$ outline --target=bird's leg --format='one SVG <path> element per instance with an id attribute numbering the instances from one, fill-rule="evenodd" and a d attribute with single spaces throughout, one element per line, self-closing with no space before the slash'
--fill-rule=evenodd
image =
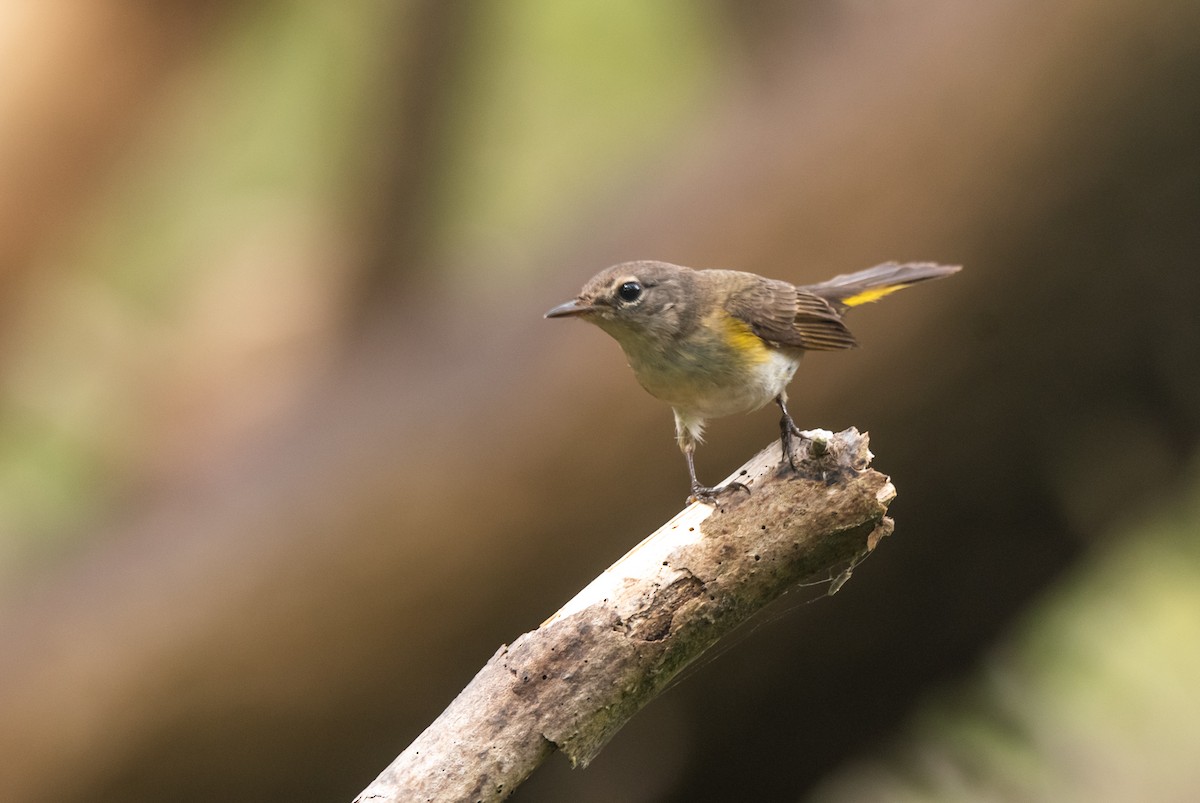
<path id="1" fill-rule="evenodd" d="M 774 399 L 781 411 L 782 415 L 780 422 L 781 444 L 782 452 L 793 472 L 797 472 L 793 448 L 793 437 L 801 437 L 802 433 L 795 424 L 786 407 L 786 394 L 782 392 Z"/>
<path id="2" fill-rule="evenodd" d="M 687 462 L 691 485 L 691 493 L 688 501 L 710 501 L 716 496 L 718 488 L 701 486 L 696 474 L 694 463 L 695 442 L 689 439 L 688 443 L 682 448 Z"/>
<path id="3" fill-rule="evenodd" d="M 825 482 L 830 482 L 832 477 L 838 476 L 835 466 L 830 464 L 830 443 L 823 437 L 800 431 L 790 416 L 786 406 L 786 395 L 782 393 L 774 399 L 781 409 L 782 416 L 780 422 L 781 444 L 783 453 L 786 457 L 789 466 L 794 474 L 807 476 Z M 795 442 L 797 438 L 805 444 L 803 472 L 797 465 L 795 453 Z"/>
<path id="4" fill-rule="evenodd" d="M 714 502 L 719 495 L 734 490 L 742 490 L 749 494 L 749 488 L 741 482 L 732 481 L 723 486 L 715 487 L 702 486 L 697 477 L 694 464 L 694 453 L 698 438 L 687 426 L 682 423 L 677 414 L 677 438 L 679 445 L 685 456 L 687 463 L 691 485 L 691 492 L 688 498 L 688 503 L 697 501 Z"/>

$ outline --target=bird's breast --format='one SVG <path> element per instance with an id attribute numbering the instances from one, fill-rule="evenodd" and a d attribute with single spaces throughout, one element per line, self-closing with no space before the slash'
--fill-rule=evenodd
<path id="1" fill-rule="evenodd" d="M 754 410 L 770 402 L 785 388 L 797 369 L 802 351 L 794 348 L 779 348 L 768 344 L 752 332 L 746 323 L 721 312 L 708 318 L 688 336 L 664 343 L 635 339 L 622 345 L 639 382 L 648 392 L 677 409 L 699 418 L 713 418 Z"/>

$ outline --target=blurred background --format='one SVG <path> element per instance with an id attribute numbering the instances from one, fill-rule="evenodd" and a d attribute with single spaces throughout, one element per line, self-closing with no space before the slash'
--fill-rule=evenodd
<path id="1" fill-rule="evenodd" d="M 0 5 L 0 748 L 5 801 L 349 800 L 431 721 L 502 643 L 533 627 L 682 505 L 688 483 L 667 408 L 639 389 L 614 342 L 587 325 L 540 318 L 606 264 L 638 258 L 745 269 L 804 284 L 893 259 L 963 263 L 963 273 L 854 313 L 860 351 L 810 355 L 790 393 L 799 425 L 869 430 L 877 467 L 896 482 L 895 533 L 834 598 L 802 588 L 646 709 L 582 772 L 557 755 L 514 795 L 514 801 L 936 800 L 1186 800 L 1200 795 L 1200 321 L 1200 5 L 1186 0 L 928 2 L 665 0 L 151 3 L 128 0 L 9 0 Z M 697 462 L 702 480 L 717 481 L 776 436 L 771 411 L 714 422 Z"/>

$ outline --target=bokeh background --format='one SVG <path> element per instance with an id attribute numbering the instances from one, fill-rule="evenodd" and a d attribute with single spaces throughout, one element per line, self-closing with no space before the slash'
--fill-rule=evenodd
<path id="1" fill-rule="evenodd" d="M 1200 4 L 1185 0 L 924 2 L 669 0 L 148 3 L 131 0 L 9 0 L 0 6 L 0 788 L 5 801 L 349 800 L 433 718 L 501 644 L 530 629 L 681 505 L 687 485 L 668 410 L 638 389 L 613 342 L 586 325 L 540 318 L 602 266 L 635 257 L 750 270 L 802 283 L 894 259 L 963 263 L 963 273 L 854 313 L 862 350 L 810 356 L 791 392 L 800 425 L 870 430 L 877 466 L 896 482 L 896 532 L 835 597 L 801 588 L 640 714 L 584 772 L 556 756 L 513 796 L 516 801 L 937 800 L 1191 800 L 1200 794 L 1200 269 Z M 715 482 L 775 436 L 767 411 L 716 422 L 698 460 L 701 476 Z"/>

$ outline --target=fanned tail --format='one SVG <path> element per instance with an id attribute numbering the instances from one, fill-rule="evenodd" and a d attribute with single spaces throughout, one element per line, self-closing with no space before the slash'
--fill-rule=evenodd
<path id="1" fill-rule="evenodd" d="M 802 288 L 824 299 L 840 310 L 872 302 L 901 289 L 920 282 L 945 277 L 961 270 L 961 266 L 942 265 L 934 263 L 900 263 L 890 262 L 850 274 L 840 275 L 824 282 Z"/>

